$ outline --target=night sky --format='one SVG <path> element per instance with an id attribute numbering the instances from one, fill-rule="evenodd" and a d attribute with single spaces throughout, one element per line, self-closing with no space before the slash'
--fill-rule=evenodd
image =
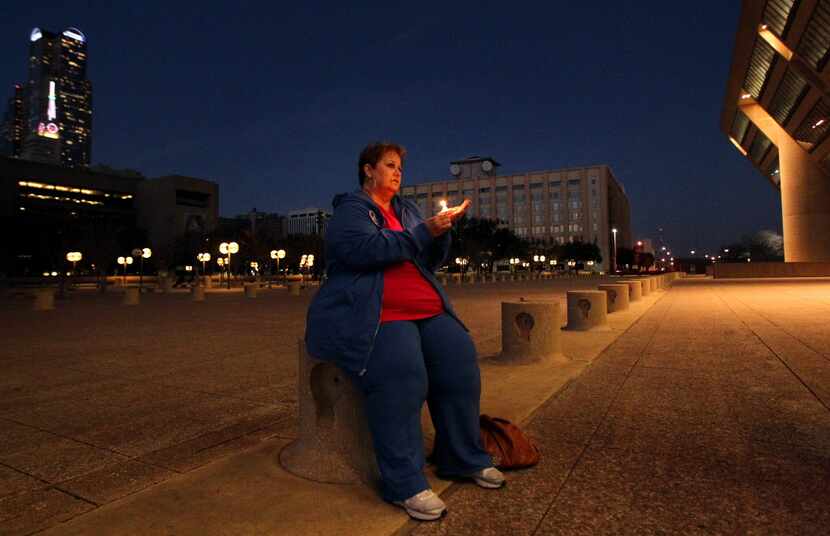
<path id="1" fill-rule="evenodd" d="M 166 2 L 4 2 L 0 12 L 0 86 L 5 101 L 14 83 L 26 81 L 29 32 L 36 25 L 56 32 L 75 25 L 87 35 L 94 100 L 93 163 L 140 170 L 149 176 L 177 173 L 215 180 L 220 186 L 220 213 L 226 217 L 251 210 L 282 212 L 308 206 L 329 206 L 333 193 L 355 189 L 358 151 L 370 140 L 387 139 L 402 143 L 409 151 L 404 178 L 408 184 L 449 177 L 448 162 L 471 155 L 491 156 L 503 164 L 501 174 L 608 163 L 629 194 L 635 237 L 656 238 L 658 226 L 674 251 L 707 250 L 762 229 L 780 230 L 780 204 L 773 188 L 729 142 L 718 127 L 740 6 L 738 0 L 687 3 L 662 1 L 402 3 L 355 8 L 347 2 L 292 2 Z"/>

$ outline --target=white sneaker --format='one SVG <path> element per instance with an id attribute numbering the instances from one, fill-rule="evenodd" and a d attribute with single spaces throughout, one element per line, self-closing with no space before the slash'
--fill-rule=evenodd
<path id="1" fill-rule="evenodd" d="M 494 467 L 487 467 L 469 476 L 482 488 L 495 489 L 502 487 L 505 483 L 505 478 L 502 472 Z"/>
<path id="2" fill-rule="evenodd" d="M 426 489 L 411 497 L 403 501 L 395 501 L 394 504 L 403 507 L 410 516 L 415 519 L 429 521 L 438 519 L 446 513 L 447 509 L 445 503 L 430 489 Z"/>

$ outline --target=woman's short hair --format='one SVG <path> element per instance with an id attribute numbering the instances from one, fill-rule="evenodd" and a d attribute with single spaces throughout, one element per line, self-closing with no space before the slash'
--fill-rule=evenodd
<path id="1" fill-rule="evenodd" d="M 361 188 L 367 178 L 364 171 L 364 165 L 369 164 L 374 168 L 386 152 L 395 152 L 403 162 L 406 155 L 406 151 L 401 145 L 389 142 L 375 142 L 369 144 L 361 151 L 358 164 L 358 171 L 359 183 Z"/>

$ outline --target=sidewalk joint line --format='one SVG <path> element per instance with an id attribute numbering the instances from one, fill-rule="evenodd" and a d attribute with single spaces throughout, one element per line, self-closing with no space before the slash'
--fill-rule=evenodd
<path id="1" fill-rule="evenodd" d="M 775 356 L 782 364 L 825 409 L 830 413 L 830 408 L 826 402 L 820 397 L 817 394 L 788 363 L 784 358 L 780 355 L 750 326 L 745 322 L 723 297 L 717 294 L 718 297 L 744 326 L 747 329 L 769 350 L 771 354 Z M 736 298 L 736 300 L 752 312 L 756 312 L 752 308 L 743 303 L 741 300 Z"/>
<path id="2" fill-rule="evenodd" d="M 568 473 L 557 491 L 555 496 L 531 532 L 533 536 L 538 532 L 542 523 L 558 500 L 564 488 L 570 480 L 575 469 L 579 465 L 597 433 L 605 422 L 608 415 L 623 388 L 642 358 L 642 356 L 652 343 L 654 338 L 668 315 L 667 310 L 659 319 L 647 342 L 641 351 L 638 358 L 628 371 L 624 379 L 617 388 L 600 421 L 584 445 L 582 450 L 568 472 Z M 640 318 L 629 327 L 629 329 L 635 325 L 643 318 L 652 312 L 651 309 L 666 297 L 665 293 L 661 298 L 654 303 Z M 614 341 L 615 342 L 620 339 L 628 330 L 628 329 Z M 667 306 L 669 311 L 673 307 L 673 302 Z M 592 363 L 598 359 L 603 355 L 601 354 L 596 357 Z"/>

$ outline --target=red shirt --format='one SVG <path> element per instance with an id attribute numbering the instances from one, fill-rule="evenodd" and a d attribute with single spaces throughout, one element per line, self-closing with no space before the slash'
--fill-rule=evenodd
<path id="1" fill-rule="evenodd" d="M 405 261 L 386 268 L 384 272 L 384 284 L 382 301 L 381 322 L 385 322 L 401 320 L 414 320 L 435 316 L 443 312 L 443 304 L 436 290 L 411 261 Z M 393 210 L 387 211 L 381 208 L 382 213 L 386 221 L 384 226 L 390 230 L 399 232 L 404 230 Z"/>

